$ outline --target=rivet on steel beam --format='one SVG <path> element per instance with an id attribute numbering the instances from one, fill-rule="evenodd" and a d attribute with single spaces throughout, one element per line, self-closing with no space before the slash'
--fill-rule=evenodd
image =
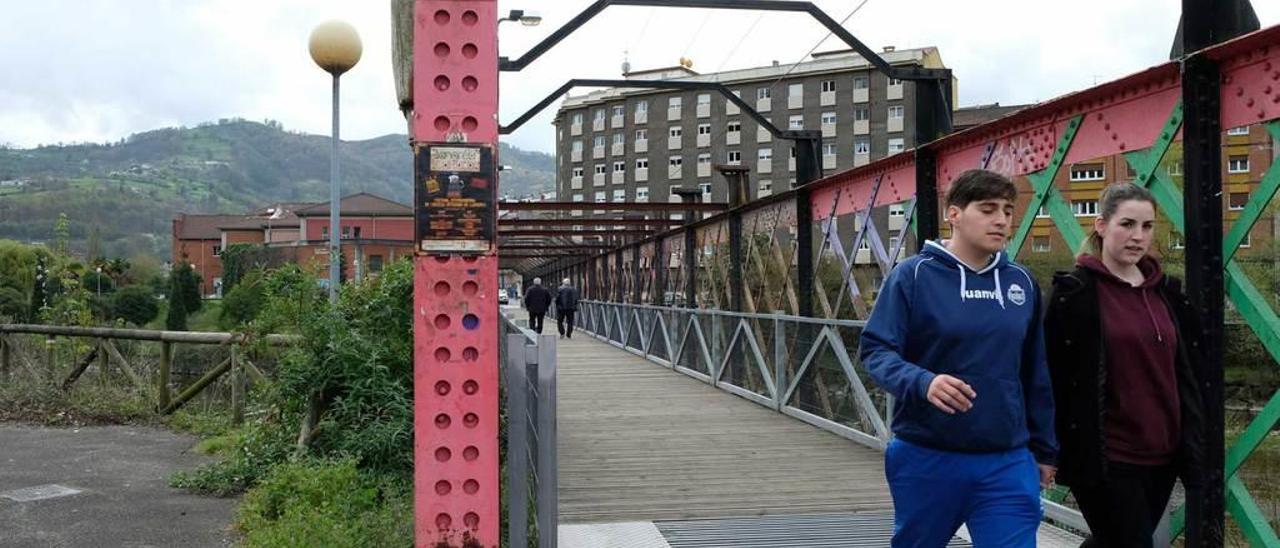
<path id="1" fill-rule="evenodd" d="M 1096 114 L 1096 119 L 1100 121 L 1104 119 L 1103 113 L 1100 112 Z"/>
<path id="2" fill-rule="evenodd" d="M 1252 107 L 1253 107 L 1255 102 L 1253 98 L 1251 97 L 1246 100 L 1246 106 L 1251 108 Z"/>
<path id="3" fill-rule="evenodd" d="M 1119 142 L 1119 149 L 1123 151 L 1124 149 L 1125 151 L 1126 147 L 1125 143 L 1121 142 L 1120 144 Z"/>
<path id="4" fill-rule="evenodd" d="M 1111 135 L 1111 139 L 1113 140 L 1117 140 L 1118 138 L 1118 134 L 1113 132 Z"/>
<path id="5" fill-rule="evenodd" d="M 1111 129 L 1111 125 L 1110 123 L 1106 123 L 1105 125 L 1104 123 L 1104 130 L 1110 131 Z"/>
<path id="6" fill-rule="evenodd" d="M 1257 118 L 1259 119 L 1263 119 L 1267 116 L 1265 110 L 1259 110 L 1257 113 Z"/>

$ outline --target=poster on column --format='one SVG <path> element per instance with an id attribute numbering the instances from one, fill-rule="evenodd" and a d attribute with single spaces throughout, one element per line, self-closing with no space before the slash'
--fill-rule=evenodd
<path id="1" fill-rule="evenodd" d="M 415 147 L 415 174 L 414 205 L 417 251 L 421 254 L 458 253 L 484 253 L 490 251 L 496 236 L 496 175 L 492 147 L 481 145 L 447 144 L 420 144 Z"/>

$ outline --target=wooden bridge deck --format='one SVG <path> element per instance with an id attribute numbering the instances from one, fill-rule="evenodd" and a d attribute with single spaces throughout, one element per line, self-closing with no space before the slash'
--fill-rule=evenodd
<path id="1" fill-rule="evenodd" d="M 588 333 L 575 333 L 575 338 L 558 340 L 558 431 L 560 515 L 561 523 L 588 523 L 877 510 L 890 510 L 892 506 L 883 472 L 883 456 L 879 452 L 775 412 L 590 337 Z"/>

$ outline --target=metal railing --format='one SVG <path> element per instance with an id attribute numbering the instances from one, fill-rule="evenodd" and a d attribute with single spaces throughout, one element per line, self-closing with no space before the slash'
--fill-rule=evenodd
<path id="1" fill-rule="evenodd" d="M 864 320 L 825 319 L 776 314 L 741 313 L 710 309 L 677 308 L 584 300 L 579 307 L 580 329 L 603 341 L 701 381 L 824 430 L 883 452 L 892 435 L 888 420 L 893 415 L 893 398 L 873 383 L 856 357 Z M 1043 501 L 1046 518 L 1080 531 L 1088 531 L 1080 512 L 1047 498 Z"/>
<path id="2" fill-rule="evenodd" d="M 551 335 L 539 335 L 503 315 L 504 332 L 500 340 L 501 367 L 507 422 L 506 469 L 508 545 L 514 548 L 529 546 L 530 532 L 535 534 L 539 548 L 555 548 L 557 540 L 558 502 L 556 411 L 556 337 Z M 533 522 L 529 523 L 531 507 Z"/>

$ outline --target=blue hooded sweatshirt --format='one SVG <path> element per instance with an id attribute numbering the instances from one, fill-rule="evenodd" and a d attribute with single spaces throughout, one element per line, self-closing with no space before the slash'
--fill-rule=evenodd
<path id="1" fill-rule="evenodd" d="M 1028 446 L 1038 463 L 1054 465 L 1058 448 L 1054 431 L 1054 406 L 1043 341 L 1040 292 L 1031 274 L 999 252 L 982 270 L 972 270 L 939 243 L 928 240 L 922 252 L 900 263 L 888 276 L 861 337 L 860 356 L 872 379 L 897 399 L 892 425 L 893 434 L 908 442 L 935 449 L 972 453 L 998 452 Z M 937 374 L 948 374 L 967 382 L 976 393 L 971 410 L 948 415 L 927 401 L 927 389 Z"/>

